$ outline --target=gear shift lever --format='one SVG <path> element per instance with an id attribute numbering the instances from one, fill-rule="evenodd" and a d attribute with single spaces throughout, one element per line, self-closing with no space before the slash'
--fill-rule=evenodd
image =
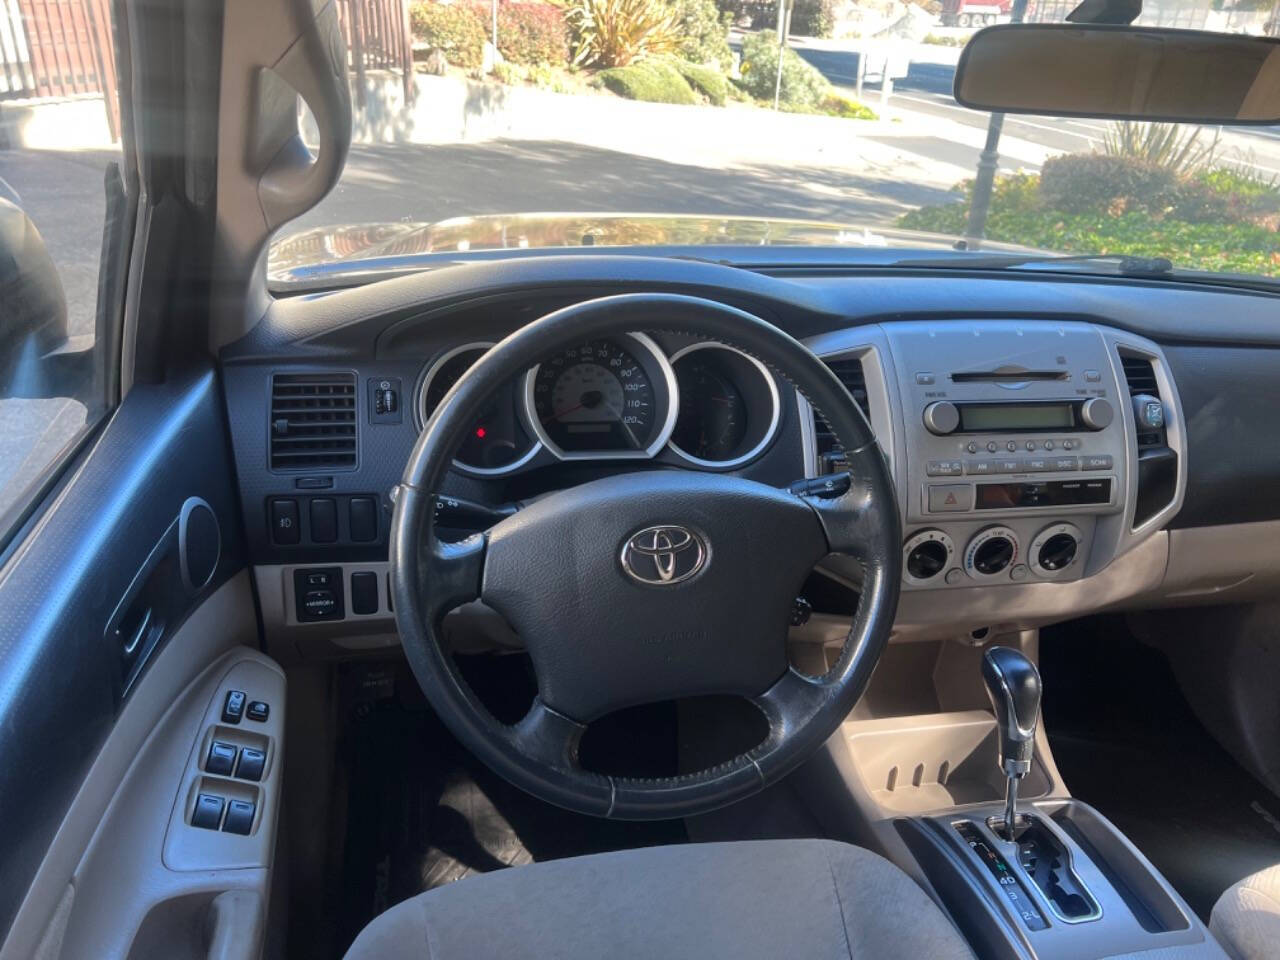
<path id="1" fill-rule="evenodd" d="M 993 646 L 984 653 L 982 664 L 982 673 L 996 718 L 999 747 L 999 761 L 1007 779 L 1005 811 L 1005 831 L 1007 839 L 1014 841 L 1018 782 L 1030 772 L 1033 760 L 1035 734 L 1042 690 L 1041 679 L 1035 665 L 1020 652 L 1009 647 Z"/>

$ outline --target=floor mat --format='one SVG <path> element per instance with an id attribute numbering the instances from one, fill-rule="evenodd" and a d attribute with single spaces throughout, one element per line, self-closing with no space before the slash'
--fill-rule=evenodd
<path id="1" fill-rule="evenodd" d="M 1044 682 L 1044 719 L 1054 755 L 1070 792 L 1110 818 L 1161 871 L 1202 919 L 1207 920 L 1214 902 L 1227 887 L 1248 874 L 1280 862 L 1280 799 L 1238 765 L 1201 725 L 1180 692 L 1165 656 L 1135 640 L 1121 617 L 1098 617 L 1044 629 L 1041 639 L 1041 666 Z"/>
<path id="2" fill-rule="evenodd" d="M 345 843 L 338 897 L 340 954 L 375 915 L 410 896 L 473 875 L 534 862 L 626 848 L 687 841 L 688 837 L 682 822 L 626 823 L 576 815 L 537 800 L 493 774 L 458 744 L 424 703 L 411 679 L 395 683 L 396 696 L 373 699 L 354 698 L 340 748 L 348 766 Z M 499 675 L 495 683 L 517 685 L 520 677 Z M 517 657 L 496 671 L 520 669 Z M 357 690 L 369 687 L 357 676 L 348 685 Z"/>

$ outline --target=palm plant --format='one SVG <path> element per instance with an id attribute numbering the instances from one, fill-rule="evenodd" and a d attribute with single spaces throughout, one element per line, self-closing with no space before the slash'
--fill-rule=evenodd
<path id="1" fill-rule="evenodd" d="M 1215 130 L 1211 139 L 1202 142 L 1203 126 L 1185 130 L 1177 124 L 1121 121 L 1111 125 L 1103 137 L 1103 152 L 1108 155 L 1140 160 L 1152 165 L 1168 169 L 1179 174 L 1187 173 L 1212 163 L 1219 145 L 1221 131 Z"/>
<path id="2" fill-rule="evenodd" d="M 566 19 L 573 33 L 575 42 L 573 63 L 606 67 L 621 67 L 646 56 L 674 52 L 682 41 L 677 11 L 674 5 L 657 0 L 572 0 L 566 11 Z"/>

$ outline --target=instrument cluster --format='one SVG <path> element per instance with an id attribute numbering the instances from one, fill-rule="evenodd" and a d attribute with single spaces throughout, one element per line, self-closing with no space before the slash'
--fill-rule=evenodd
<path id="1" fill-rule="evenodd" d="M 650 337 L 641 333 L 585 341 L 538 363 L 494 396 L 455 456 L 455 467 L 476 476 L 502 476 L 553 461 L 663 459 L 707 469 L 736 469 L 758 458 L 775 438 L 781 418 L 780 394 L 774 378 L 759 361 L 729 346 L 711 341 L 696 341 L 668 354 Z M 425 425 L 447 393 L 492 344 L 479 341 L 454 347 L 427 364 L 418 382 L 416 411 L 420 428 Z"/>

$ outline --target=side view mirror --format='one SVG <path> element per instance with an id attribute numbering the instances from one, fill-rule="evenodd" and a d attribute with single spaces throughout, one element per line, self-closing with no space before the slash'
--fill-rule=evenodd
<path id="1" fill-rule="evenodd" d="M 1162 28 L 1067 23 L 1063 24 L 1008 24 L 987 28 L 975 34 L 963 51 L 955 73 L 954 96 L 959 104 L 983 111 L 1207 124 L 1275 124 L 1280 122 L 1280 38 L 1225 34 Z"/>
<path id="2" fill-rule="evenodd" d="M 0 196 L 0 305 L 0 396 L 50 396 L 45 357 L 66 346 L 68 333 L 66 298 L 56 269 L 39 232 L 25 212 L 13 201 Z"/>

